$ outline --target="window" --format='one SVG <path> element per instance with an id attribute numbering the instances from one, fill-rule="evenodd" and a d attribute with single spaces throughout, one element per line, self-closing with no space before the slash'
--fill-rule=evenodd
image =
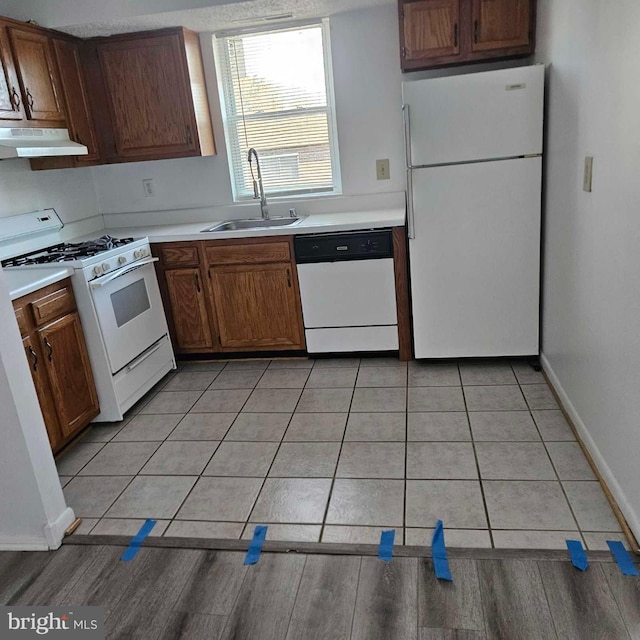
<path id="1" fill-rule="evenodd" d="M 217 38 L 218 64 L 222 88 L 225 129 L 235 200 L 253 197 L 253 181 L 247 157 L 248 150 L 253 147 L 258 151 L 265 190 L 268 195 L 281 196 L 318 193 L 340 193 L 341 189 L 328 39 L 328 25 L 326 21 L 321 24 L 314 24 L 301 27 L 227 35 Z"/>

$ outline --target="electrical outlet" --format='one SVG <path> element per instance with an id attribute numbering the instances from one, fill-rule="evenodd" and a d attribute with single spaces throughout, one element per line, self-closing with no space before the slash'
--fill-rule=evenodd
<path id="1" fill-rule="evenodd" d="M 586 192 L 591 192 L 592 190 L 593 163 L 594 158 L 586 156 L 585 159 L 584 169 L 583 186 L 583 190 Z"/>
<path id="2" fill-rule="evenodd" d="M 143 179 L 142 182 L 144 193 L 147 198 L 151 197 L 155 197 L 156 195 L 155 187 L 153 179 Z"/>
<path id="3" fill-rule="evenodd" d="M 377 180 L 385 180 L 390 179 L 389 159 L 380 159 L 376 161 L 376 168 Z"/>

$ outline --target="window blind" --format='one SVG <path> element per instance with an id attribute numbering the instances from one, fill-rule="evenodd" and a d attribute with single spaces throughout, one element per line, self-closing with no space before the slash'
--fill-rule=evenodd
<path id="1" fill-rule="evenodd" d="M 258 151 L 265 190 L 268 195 L 288 195 L 339 191 L 333 107 L 329 86 L 323 25 L 317 24 L 290 29 L 226 36 L 218 39 L 227 142 L 236 198 L 253 197 L 253 184 L 246 153 L 253 147 Z"/>

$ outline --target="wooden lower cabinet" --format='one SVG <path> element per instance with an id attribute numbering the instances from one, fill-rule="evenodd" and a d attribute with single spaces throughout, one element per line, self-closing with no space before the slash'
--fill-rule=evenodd
<path id="1" fill-rule="evenodd" d="M 78 313 L 74 312 L 65 316 L 38 330 L 41 351 L 45 357 L 44 361 L 58 417 L 63 439 L 68 439 L 89 423 L 96 414 L 98 407 L 98 400 Z"/>
<path id="2" fill-rule="evenodd" d="M 160 258 L 158 274 L 173 340 L 175 351 L 182 354 L 199 353 L 301 350 L 305 348 L 304 331 L 296 268 L 293 260 L 292 238 L 276 237 L 225 241 L 163 243 L 153 245 L 154 254 Z"/>
<path id="3" fill-rule="evenodd" d="M 55 406 L 49 385 L 45 362 L 37 340 L 30 336 L 23 339 L 23 343 L 40 406 L 51 446 L 54 451 L 58 450 L 63 440 L 62 433 Z"/>
<path id="4" fill-rule="evenodd" d="M 251 349 L 304 349 L 304 332 L 302 324 L 298 298 L 294 289 L 294 277 L 292 265 L 288 263 L 237 265 L 211 268 L 211 283 L 221 346 L 228 350 Z"/>
<path id="5" fill-rule="evenodd" d="M 54 452 L 58 450 L 85 427 L 99 412 L 99 403 L 79 316 L 76 310 L 70 281 L 66 280 L 14 301 L 14 306 L 23 338 L 23 342 L 50 442 Z M 56 305 L 56 300 L 70 297 L 73 303 L 72 309 L 68 304 Z M 48 311 L 46 317 L 41 313 L 44 308 Z"/>
<path id="6" fill-rule="evenodd" d="M 213 347 L 214 342 L 208 318 L 205 290 L 201 281 L 200 269 L 196 267 L 172 269 L 165 272 L 166 287 L 173 321 L 175 347 L 181 351 L 201 350 L 206 351 Z"/>

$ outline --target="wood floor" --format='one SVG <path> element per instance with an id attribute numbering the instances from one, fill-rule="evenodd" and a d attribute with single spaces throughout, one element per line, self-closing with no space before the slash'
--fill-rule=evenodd
<path id="1" fill-rule="evenodd" d="M 640 639 L 640 578 L 625 577 L 605 553 L 597 554 L 586 573 L 576 571 L 560 553 L 458 552 L 449 552 L 453 584 L 435 580 L 431 559 L 411 556 L 405 550 L 388 564 L 371 555 L 341 555 L 263 552 L 257 565 L 246 567 L 242 551 L 144 546 L 130 563 L 119 561 L 124 547 L 111 544 L 66 544 L 56 552 L 0 552 L 0 605 L 99 605 L 105 608 L 108 639 L 199 640 L 492 640 L 590 640 Z"/>

